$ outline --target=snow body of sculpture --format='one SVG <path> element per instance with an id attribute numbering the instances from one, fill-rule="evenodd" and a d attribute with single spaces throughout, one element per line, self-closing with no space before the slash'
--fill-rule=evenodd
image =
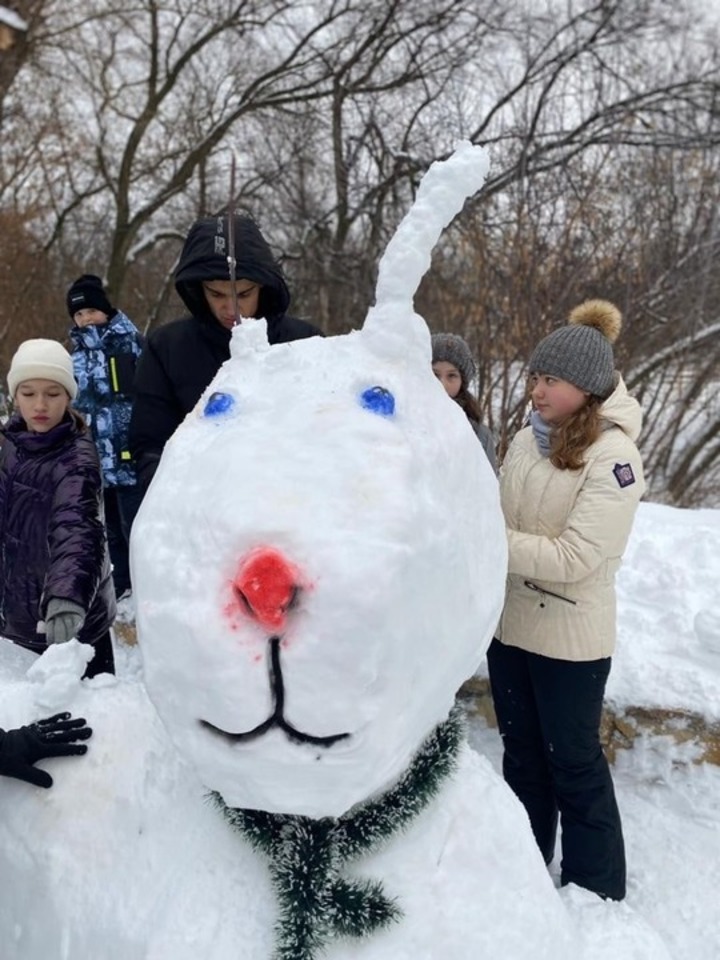
<path id="1" fill-rule="evenodd" d="M 377 298 L 361 331 L 331 339 L 316 338 L 269 348 L 263 321 L 245 322 L 233 331 L 230 358 L 169 444 L 136 524 L 132 575 L 139 586 L 138 625 L 148 691 L 179 750 L 228 806 L 317 818 L 336 818 L 392 787 L 434 728 L 448 717 L 457 688 L 475 670 L 498 620 L 504 593 L 505 537 L 495 478 L 463 413 L 447 396 L 432 374 L 429 330 L 413 310 L 413 296 L 441 231 L 485 179 L 484 151 L 464 143 L 448 161 L 433 165 L 380 264 Z M 479 794 L 489 787 L 468 752 L 462 754 L 460 782 L 448 788 L 434 807 L 436 869 L 420 885 L 433 888 L 435 924 L 467 886 L 448 851 L 464 860 L 468 842 L 456 831 L 473 820 L 462 778 L 475 779 Z M 363 942 L 333 943 L 328 956 L 417 956 L 427 938 L 409 904 L 407 864 L 394 884 L 392 843 L 381 855 L 381 877 L 390 896 L 396 893 L 407 920 Z M 470 917 L 451 919 L 442 939 L 454 957 L 476 955 L 500 906 L 482 882 L 484 909 L 473 894 Z M 534 956 L 558 948 L 559 912 L 542 908 L 530 920 Z M 492 876 L 487 836 L 473 836 L 478 874 Z"/>
<path id="2" fill-rule="evenodd" d="M 77 645 L 50 651 L 24 676 L 29 656 L 20 651 L 1 677 L 6 725 L 61 707 L 85 714 L 96 730 L 88 756 L 57 770 L 57 784 L 47 795 L 10 782 L 0 797 L 0 866 L 13 876 L 13 893 L 0 899 L 7 960 L 139 960 L 271 960 L 277 909 L 265 861 L 201 798 L 211 788 L 232 806 L 316 818 L 337 818 L 393 786 L 431 731 L 448 716 L 458 685 L 474 671 L 493 632 L 504 594 L 505 544 L 495 478 L 464 415 L 432 377 L 428 328 L 412 309 L 412 297 L 440 231 L 483 181 L 484 152 L 464 143 L 447 163 L 433 165 L 380 267 L 377 299 L 362 332 L 268 347 L 263 321 L 245 323 L 233 333 L 232 355 L 169 444 L 133 531 L 133 570 L 145 680 L 163 729 L 137 676 L 80 683 Z M 382 849 L 348 866 L 350 876 L 380 881 L 403 913 L 402 920 L 364 939 L 337 939 L 326 944 L 326 960 L 428 960 L 438 956 L 466 960 L 498 951 L 508 960 L 573 957 L 571 924 L 536 849 L 525 814 L 489 764 L 464 746 L 442 791 L 403 832 L 390 837 Z M 32 908 L 43 904 L 39 924 Z"/>

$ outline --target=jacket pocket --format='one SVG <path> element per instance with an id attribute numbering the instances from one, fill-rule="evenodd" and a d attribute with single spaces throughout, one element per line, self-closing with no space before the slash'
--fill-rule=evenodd
<path id="1" fill-rule="evenodd" d="M 113 395 L 121 395 L 130 396 L 134 391 L 134 385 L 136 362 L 136 358 L 131 352 L 108 356 L 108 368 L 110 388 Z"/>
<path id="2" fill-rule="evenodd" d="M 541 587 L 529 580 L 524 580 L 524 585 L 531 590 L 541 595 L 541 597 L 549 596 L 575 606 L 577 605 L 577 601 Z M 541 605 L 544 605 L 542 598 L 541 600 Z"/>

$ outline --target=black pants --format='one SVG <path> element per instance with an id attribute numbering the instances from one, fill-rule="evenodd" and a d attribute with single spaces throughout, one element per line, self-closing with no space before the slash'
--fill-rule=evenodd
<path id="1" fill-rule="evenodd" d="M 547 864 L 553 857 L 559 812 L 562 829 L 561 883 L 573 883 L 617 901 L 625 897 L 626 871 L 622 828 L 609 768 L 598 739 L 604 691 L 611 664 L 610 658 L 584 662 L 574 662 L 539 656 L 493 640 L 488 652 L 490 679 L 496 713 L 504 747 L 503 776 L 525 807 L 539 848 Z"/>
<path id="2" fill-rule="evenodd" d="M 129 562 L 129 543 L 132 524 L 142 499 L 142 495 L 138 486 L 124 486 L 122 487 L 105 487 L 104 492 L 104 508 L 109 550 L 113 571 L 113 581 L 117 599 L 127 590 L 131 589 Z"/>
<path id="3" fill-rule="evenodd" d="M 115 674 L 114 656 L 110 631 L 106 631 L 96 642 L 94 645 L 95 652 L 94 656 L 87 665 L 83 678 L 84 679 L 93 677 L 101 673 L 106 673 Z"/>

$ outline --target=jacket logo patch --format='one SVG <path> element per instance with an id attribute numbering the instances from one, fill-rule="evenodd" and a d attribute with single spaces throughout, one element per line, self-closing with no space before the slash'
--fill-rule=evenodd
<path id="1" fill-rule="evenodd" d="M 226 251 L 225 237 L 216 235 L 214 238 L 214 253 L 217 255 L 225 255 Z"/>
<path id="2" fill-rule="evenodd" d="M 613 472 L 618 483 L 621 488 L 624 488 L 637 482 L 630 463 L 622 464 L 618 463 L 613 467 Z"/>

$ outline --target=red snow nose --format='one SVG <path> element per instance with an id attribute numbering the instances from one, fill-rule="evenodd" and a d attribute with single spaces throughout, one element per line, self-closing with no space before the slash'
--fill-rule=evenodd
<path id="1" fill-rule="evenodd" d="M 273 548 L 257 548 L 245 556 L 241 561 L 233 583 L 234 590 L 249 614 L 261 625 L 269 631 L 278 632 L 284 628 L 288 612 L 292 609 L 300 589 L 300 573 L 284 556 L 280 551 Z"/>

